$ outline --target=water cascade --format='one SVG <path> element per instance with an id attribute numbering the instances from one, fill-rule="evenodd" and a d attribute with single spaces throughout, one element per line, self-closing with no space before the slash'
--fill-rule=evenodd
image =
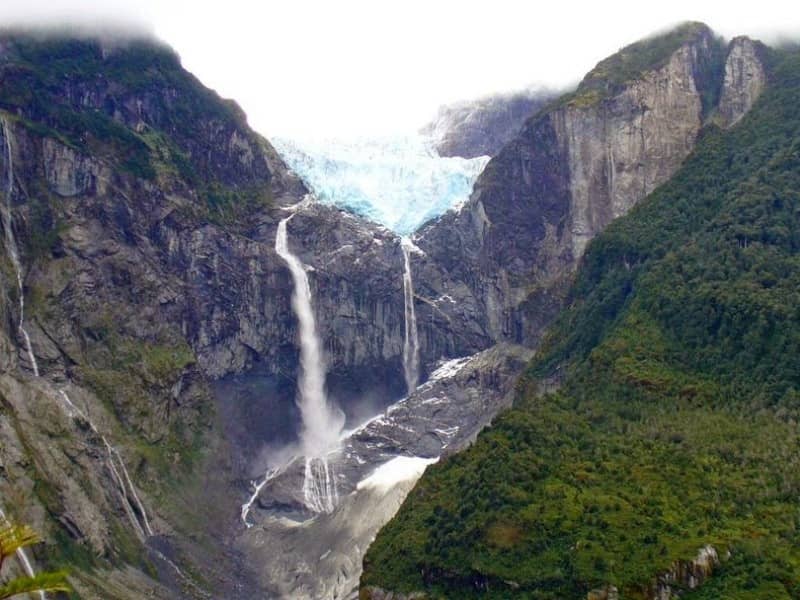
<path id="1" fill-rule="evenodd" d="M 142 542 L 148 537 L 154 535 L 145 509 L 140 499 L 126 467 L 118 450 L 108 442 L 107 438 L 100 432 L 85 412 L 81 411 L 71 400 L 65 390 L 58 390 L 64 403 L 67 414 L 73 418 L 77 416 L 87 423 L 93 432 L 102 440 L 107 454 L 106 463 L 116 484 L 127 515 L 134 531 Z"/>
<path id="2" fill-rule="evenodd" d="M 306 507 L 315 512 L 332 512 L 338 499 L 335 478 L 328 461 L 328 455 L 336 449 L 344 421 L 342 413 L 329 405 L 325 392 L 325 369 L 311 301 L 311 292 L 305 265 L 288 250 L 287 225 L 293 214 L 279 222 L 276 236 L 275 251 L 287 264 L 291 273 L 294 287 L 291 302 L 299 324 L 300 364 L 298 404 L 301 414 L 303 426 L 301 440 L 303 454 L 306 458 L 303 490 Z"/>
<path id="3" fill-rule="evenodd" d="M 119 452 L 99 431 L 86 414 L 75 406 L 64 390 L 60 390 L 60 395 L 70 416 L 78 416 L 88 423 L 93 432 L 100 437 L 105 446 L 107 454 L 107 464 L 120 493 L 128 517 L 137 536 L 143 541 L 153 534 L 146 512 Z M 7 122 L 3 117 L 2 128 L 6 148 L 7 184 L 4 203 L 0 203 L 0 215 L 3 221 L 4 239 L 6 250 L 10 258 L 17 280 L 19 296 L 19 330 L 23 337 L 28 358 L 35 377 L 41 376 L 32 347 L 30 337 L 24 326 L 24 301 L 22 269 L 12 225 L 12 199 L 14 187 L 14 178 L 12 140 L 12 134 Z M 32 577 L 35 573 L 30 560 L 23 549 L 18 549 L 17 555 L 27 575 Z M 45 592 L 38 592 L 40 600 L 46 600 Z M 5 521 L 5 515 L 0 508 L 0 519 Z"/>
<path id="4" fill-rule="evenodd" d="M 35 572 L 31 562 L 27 554 L 23 548 L 17 548 L 16 553 L 17 557 L 21 564 L 25 573 L 29 577 L 35 577 Z M 2 508 L 0 508 L 0 522 L 8 523 L 9 522 Z M 39 600 L 46 600 L 47 597 L 44 591 L 38 591 Z"/>
<path id="5" fill-rule="evenodd" d="M 403 283 L 404 297 L 405 332 L 403 354 L 403 362 L 405 378 L 407 386 L 407 393 L 410 394 L 416 389 L 419 376 L 419 344 L 417 324 L 414 303 L 414 293 L 412 277 L 410 266 L 410 253 L 416 248 L 408 237 L 403 237 L 401 241 L 404 263 Z"/>
<path id="6" fill-rule="evenodd" d="M 11 220 L 12 197 L 14 186 L 14 177 L 11 132 L 6 120 L 2 118 L 2 128 L 6 146 L 7 180 L 7 186 L 5 194 L 5 202 L 0 209 L 2 216 L 6 250 L 11 260 L 18 284 L 19 306 L 20 310 L 19 325 L 19 330 L 23 337 L 28 357 L 35 376 L 39 376 L 38 364 L 33 353 L 30 338 L 24 326 L 24 301 L 22 271 L 19 255 L 13 231 L 13 226 Z"/>

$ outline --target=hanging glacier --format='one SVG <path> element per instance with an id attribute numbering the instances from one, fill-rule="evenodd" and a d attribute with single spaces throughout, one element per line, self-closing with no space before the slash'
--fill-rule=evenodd
<path id="1" fill-rule="evenodd" d="M 425 222 L 442 214 L 466 201 L 478 176 L 489 160 L 488 155 L 470 159 L 439 156 L 428 138 L 418 134 L 348 140 L 304 140 L 273 137 L 272 142 L 289 167 L 311 187 L 319 201 L 335 205 L 376 222 L 402 235 L 409 235 Z"/>

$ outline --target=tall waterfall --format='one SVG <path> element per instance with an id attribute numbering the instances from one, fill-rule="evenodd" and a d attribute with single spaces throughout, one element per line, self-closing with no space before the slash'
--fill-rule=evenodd
<path id="1" fill-rule="evenodd" d="M 18 284 L 19 306 L 20 310 L 19 325 L 19 330 L 23 337 L 28 357 L 35 376 L 39 377 L 39 371 L 29 336 L 24 326 L 24 302 L 22 270 L 13 230 L 11 219 L 12 197 L 14 186 L 13 158 L 11 136 L 11 131 L 5 118 L 2 118 L 2 127 L 6 146 L 7 184 L 5 195 L 5 202 L 0 210 L 2 214 L 4 233 L 4 239 L 7 252 L 11 260 Z"/>
<path id="2" fill-rule="evenodd" d="M 405 378 L 407 386 L 407 393 L 410 394 L 416 389 L 419 376 L 419 344 L 417 324 L 414 303 L 414 293 L 412 276 L 410 266 L 410 253 L 415 247 L 409 238 L 403 237 L 401 241 L 404 263 L 403 283 L 404 295 L 405 332 L 403 354 L 403 362 Z"/>
<path id="3" fill-rule="evenodd" d="M 39 376 L 38 364 L 33 353 L 30 338 L 24 327 L 24 300 L 22 274 L 22 270 L 11 221 L 12 198 L 14 185 L 13 154 L 12 150 L 11 131 L 5 118 L 2 118 L 2 128 L 5 141 L 7 174 L 7 184 L 5 192 L 5 202 L 0 204 L 0 212 L 3 222 L 5 248 L 10 259 L 15 273 L 18 285 L 19 305 L 20 312 L 19 323 L 19 330 L 23 337 L 28 357 L 35 376 Z M 16 553 L 18 559 L 22 565 L 25 572 L 29 577 L 33 577 L 35 573 L 31 562 L 24 549 L 19 548 Z M 47 600 L 46 592 L 38 591 L 40 600 Z M 0 519 L 6 521 L 5 513 L 0 507 Z"/>
<path id="4" fill-rule="evenodd" d="M 298 403 L 303 423 L 301 438 L 303 453 L 306 458 L 303 492 L 307 507 L 316 512 L 332 512 L 338 499 L 334 474 L 328 462 L 328 454 L 337 447 L 344 419 L 342 413 L 329 405 L 325 392 L 325 369 L 311 301 L 311 292 L 305 266 L 288 248 L 287 225 L 293 214 L 279 222 L 276 235 L 275 250 L 288 265 L 293 281 L 292 307 L 297 317 L 299 326 L 300 357 L 299 394 Z"/>

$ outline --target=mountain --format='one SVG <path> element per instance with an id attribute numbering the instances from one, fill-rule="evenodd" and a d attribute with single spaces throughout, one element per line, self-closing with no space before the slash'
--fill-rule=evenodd
<path id="1" fill-rule="evenodd" d="M 419 230 L 417 244 L 435 261 L 446 266 L 451 275 L 467 284 L 486 316 L 489 335 L 494 339 L 534 345 L 560 306 L 562 296 L 588 241 L 616 218 L 625 214 L 642 198 L 669 179 L 693 149 L 704 123 L 716 114 L 720 95 L 736 96 L 755 79 L 724 81 L 726 48 L 707 26 L 691 23 L 626 48 L 602 62 L 584 78 L 576 91 L 560 98 L 528 120 L 520 133 L 493 158 L 478 179 L 471 197 L 462 211 L 447 214 Z M 745 51 L 750 71 L 761 72 L 760 63 L 753 53 Z"/>
<path id="2" fill-rule="evenodd" d="M 773 89 L 776 54 L 742 37 L 725 46 L 706 26 L 690 24 L 623 50 L 600 64 L 573 93 L 555 100 L 535 114 L 487 165 L 465 205 L 428 222 L 408 240 L 357 214 L 314 199 L 306 184 L 289 170 L 270 142 L 252 131 L 236 103 L 221 98 L 183 69 L 175 52 L 150 38 L 50 31 L 4 31 L 0 36 L 0 213 L 4 246 L 0 273 L 0 502 L 5 515 L 32 525 L 49 541 L 30 556 L 36 569 L 69 567 L 77 597 L 109 599 L 158 598 L 347 597 L 356 593 L 363 554 L 380 528 L 391 518 L 426 466 L 447 459 L 470 445 L 482 428 L 511 403 L 515 382 L 537 347 L 560 364 L 597 340 L 563 350 L 544 337 L 562 309 L 579 297 L 567 295 L 584 251 L 603 230 L 676 174 L 709 141 L 743 130 L 762 90 Z M 337 446 L 324 456 L 304 456 L 306 366 L 301 360 L 312 344 L 322 403 L 337 420 L 326 434 Z M 683 221 L 655 222 L 664 230 Z M 594 313 L 583 321 L 602 327 Z M 764 145 L 776 143 L 765 129 Z"/>
<path id="3" fill-rule="evenodd" d="M 80 598 L 203 597 L 247 598 L 267 594 L 294 578 L 293 569 L 277 570 L 265 581 L 262 557 L 250 544 L 256 533 L 272 534 L 267 488 L 250 516 L 259 526 L 248 530 L 241 520 L 241 507 L 252 494 L 251 479 L 262 478 L 282 445 L 295 443 L 302 425 L 295 402 L 300 364 L 291 274 L 275 249 L 278 223 L 292 214 L 287 245 L 309 269 L 310 288 L 326 362 L 328 395 L 344 412 L 351 430 L 404 395 L 404 255 L 398 235 L 355 215 L 308 199 L 308 187 L 287 169 L 270 143 L 250 129 L 240 108 L 209 90 L 180 66 L 179 56 L 159 42 L 135 36 L 80 35 L 56 31 L 4 31 L 0 37 L 0 153 L 3 241 L 0 347 L 0 497 L 5 515 L 32 524 L 48 542 L 30 556 L 36 569 L 67 567 Z M 468 297 L 456 303 L 464 289 L 433 264 L 420 267 L 430 283 L 417 285 L 420 371 L 426 378 L 442 360 L 477 353 L 491 344 Z M 519 367 L 505 368 L 506 356 L 486 360 L 485 395 L 498 404 Z M 288 505 L 301 521 L 318 518 L 303 502 L 301 483 Z M 320 549 L 311 542 L 314 568 L 327 568 Z M 363 547 L 393 511 L 363 532 Z M 480 412 L 463 433 L 473 435 L 484 422 Z M 348 548 L 328 561 L 353 560 Z M 354 587 L 361 569 L 353 566 Z"/>
<path id="4" fill-rule="evenodd" d="M 421 129 L 421 133 L 431 139 L 439 155 L 445 157 L 474 158 L 484 156 L 495 156 L 503 146 L 516 136 L 526 120 L 557 96 L 556 92 L 541 88 L 532 88 L 515 93 L 492 95 L 475 100 L 456 103 L 440 107 L 435 118 Z"/>
<path id="5" fill-rule="evenodd" d="M 570 598 L 792 598 L 798 595 L 797 447 L 800 329 L 799 299 L 800 231 L 798 227 L 800 144 L 800 55 L 795 47 L 773 50 L 741 37 L 730 42 L 716 110 L 691 93 L 684 104 L 704 120 L 695 149 L 676 143 L 699 123 L 685 118 L 664 139 L 686 159 L 673 176 L 661 180 L 648 162 L 612 169 L 610 147 L 597 149 L 614 184 L 595 190 L 613 215 L 615 193 L 635 174 L 649 193 L 637 206 L 591 237 L 561 312 L 517 387 L 515 407 L 498 418 L 468 450 L 429 468 L 391 523 L 382 530 L 365 557 L 361 598 L 405 597 Z M 607 94 L 616 88 L 590 74 L 554 122 L 563 124 L 599 99 L 603 112 L 612 113 L 619 100 Z M 581 248 L 597 213 L 562 231 Z M 693 61 L 706 42 L 677 51 Z M 620 65 L 618 57 L 600 64 L 595 73 Z M 509 163 L 511 150 L 525 148 L 520 141 L 500 154 Z M 729 100 L 733 88 L 740 89 L 736 103 Z M 748 90 L 764 88 L 757 101 Z M 691 83 L 689 70 L 678 81 Z"/>

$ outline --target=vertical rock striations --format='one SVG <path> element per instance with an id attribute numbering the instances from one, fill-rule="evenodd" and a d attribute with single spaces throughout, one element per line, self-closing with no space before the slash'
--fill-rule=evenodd
<path id="1" fill-rule="evenodd" d="M 760 56 L 763 51 L 763 45 L 746 37 L 737 37 L 731 41 L 725 66 L 724 77 L 719 107 L 719 112 L 723 126 L 729 127 L 735 124 L 748 112 L 760 95 L 766 82 L 766 73 Z"/>
<path id="2" fill-rule="evenodd" d="M 666 34 L 634 44 L 598 64 L 573 93 L 560 98 L 527 122 L 520 133 L 495 156 L 478 180 L 469 202 L 458 213 L 449 213 L 420 231 L 418 246 L 472 291 L 493 339 L 534 344 L 559 307 L 569 279 L 591 238 L 668 179 L 693 149 L 707 114 L 713 112 L 722 82 L 722 69 L 725 58 L 722 43 L 705 25 L 690 22 Z M 724 107 L 732 116 L 748 109 L 757 93 L 760 69 L 752 43 L 733 42 L 725 72 Z M 751 66 L 740 69 L 743 60 Z"/>

